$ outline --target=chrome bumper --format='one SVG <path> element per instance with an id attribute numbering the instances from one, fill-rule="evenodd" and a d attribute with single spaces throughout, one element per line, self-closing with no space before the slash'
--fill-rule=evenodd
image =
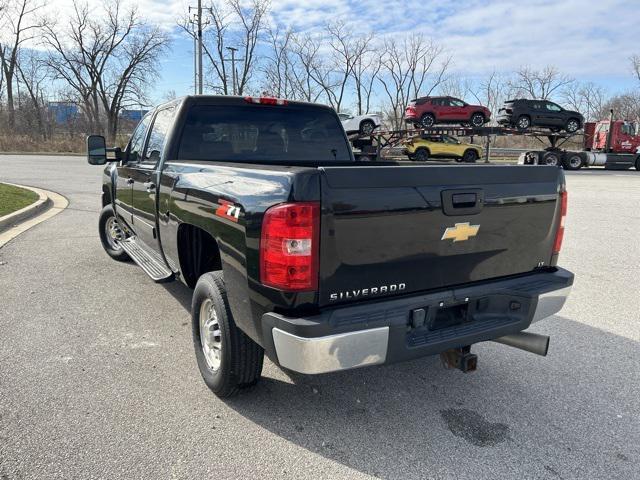
<path id="1" fill-rule="evenodd" d="M 572 285 L 564 288 L 544 293 L 539 295 L 535 312 L 531 323 L 533 323 L 558 313 L 563 307 L 571 291 Z"/>
<path id="2" fill-rule="evenodd" d="M 389 333 L 389 327 L 383 327 L 313 338 L 305 338 L 294 335 L 277 328 L 273 328 L 272 333 L 278 361 L 281 366 L 300 373 L 309 374 L 317 374 L 385 363 L 386 358 Z"/>

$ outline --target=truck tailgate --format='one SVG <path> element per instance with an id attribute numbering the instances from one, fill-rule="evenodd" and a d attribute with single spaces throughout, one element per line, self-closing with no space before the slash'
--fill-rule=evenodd
<path id="1" fill-rule="evenodd" d="M 559 216 L 558 190 L 564 181 L 563 174 L 557 167 L 489 166 L 462 165 L 458 166 L 422 166 L 375 166 L 321 167 L 321 180 L 320 305 L 367 299 L 444 287 L 527 272 L 541 265 L 549 265 Z"/>

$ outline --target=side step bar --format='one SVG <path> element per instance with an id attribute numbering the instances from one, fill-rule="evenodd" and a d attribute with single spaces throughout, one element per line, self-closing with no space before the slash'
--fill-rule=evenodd
<path id="1" fill-rule="evenodd" d="M 174 276 L 173 272 L 166 266 L 163 260 L 157 252 L 151 252 L 142 246 L 135 236 L 128 238 L 120 243 L 124 251 L 133 259 L 135 263 L 143 269 L 154 281 L 159 283 L 173 280 Z"/>

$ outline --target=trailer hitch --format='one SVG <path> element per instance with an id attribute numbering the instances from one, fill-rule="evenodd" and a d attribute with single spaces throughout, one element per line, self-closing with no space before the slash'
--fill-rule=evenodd
<path id="1" fill-rule="evenodd" d="M 450 369 L 456 368 L 465 373 L 475 371 L 477 367 L 477 355 L 470 352 L 470 346 L 466 346 L 464 347 L 451 349 L 440 353 L 440 358 L 442 363 L 445 368 Z"/>

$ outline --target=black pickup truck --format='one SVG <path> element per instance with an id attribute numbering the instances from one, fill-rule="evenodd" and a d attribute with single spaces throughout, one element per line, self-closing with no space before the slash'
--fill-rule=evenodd
<path id="1" fill-rule="evenodd" d="M 259 381 L 265 352 L 278 365 L 300 373 L 315 374 L 441 354 L 447 365 L 473 371 L 477 358 L 469 351 L 473 343 L 493 340 L 545 355 L 549 338 L 521 331 L 561 309 L 573 283 L 573 274 L 556 266 L 563 235 L 567 201 L 563 172 L 555 167 L 461 165 L 448 166 L 398 162 L 356 162 L 336 112 L 326 106 L 270 98 L 201 96 L 180 99 L 157 107 L 142 119 L 125 150 L 106 148 L 103 136 L 88 136 L 88 163 L 105 165 L 99 232 L 104 248 L 114 260 L 133 260 L 157 283 L 177 279 L 194 289 L 191 314 L 197 363 L 206 384 L 219 396 L 228 396 Z"/>

